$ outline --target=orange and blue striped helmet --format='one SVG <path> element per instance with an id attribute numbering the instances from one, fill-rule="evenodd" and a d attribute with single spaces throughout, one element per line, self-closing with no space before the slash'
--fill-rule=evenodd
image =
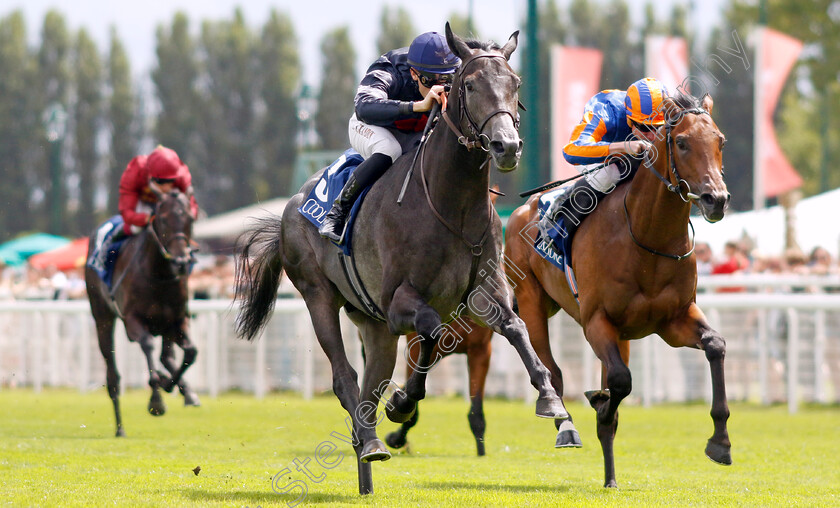
<path id="1" fill-rule="evenodd" d="M 663 125 L 665 121 L 662 105 L 663 100 L 668 96 L 668 90 L 663 84 L 654 78 L 646 77 L 635 82 L 628 88 L 625 99 L 625 106 L 628 123 L 633 122 L 650 125 Z"/>

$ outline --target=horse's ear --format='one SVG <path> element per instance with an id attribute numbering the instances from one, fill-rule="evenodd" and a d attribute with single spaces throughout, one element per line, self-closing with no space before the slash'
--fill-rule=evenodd
<path id="1" fill-rule="evenodd" d="M 507 42 L 501 49 L 505 59 L 509 59 L 511 55 L 517 47 L 518 43 L 518 39 L 519 31 L 517 30 L 512 34 Z"/>
<path id="2" fill-rule="evenodd" d="M 462 60 L 465 60 L 471 56 L 472 52 L 463 40 L 458 36 L 452 32 L 449 22 L 447 20 L 445 27 L 445 32 L 447 43 L 454 54 Z"/>
<path id="3" fill-rule="evenodd" d="M 701 104 L 703 108 L 704 109 L 710 114 L 712 113 L 713 105 L 713 100 L 707 92 L 703 97 L 701 101 Z"/>

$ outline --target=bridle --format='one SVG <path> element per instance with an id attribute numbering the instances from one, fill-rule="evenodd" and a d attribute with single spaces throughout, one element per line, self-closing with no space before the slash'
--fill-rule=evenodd
<path id="1" fill-rule="evenodd" d="M 501 114 L 509 115 L 513 121 L 515 128 L 519 128 L 519 121 L 516 113 L 505 109 L 499 109 L 492 112 L 480 123 L 476 122 L 466 106 L 466 99 L 465 82 L 461 77 L 465 74 L 467 67 L 480 58 L 502 58 L 507 65 L 507 61 L 504 56 L 495 54 L 482 54 L 473 57 L 462 65 L 458 71 L 459 82 L 458 91 L 458 123 L 453 122 L 447 111 L 442 112 L 442 116 L 448 126 L 458 138 L 458 142 L 470 150 L 477 147 L 488 153 L 490 140 L 483 131 L 489 121 L 495 116 Z M 466 119 L 469 136 L 464 134 L 458 126 L 464 124 L 464 119 Z"/>
<path id="2" fill-rule="evenodd" d="M 654 168 L 650 159 L 650 150 L 645 152 L 643 158 L 643 165 L 649 169 L 655 176 L 661 180 L 669 191 L 678 195 L 683 202 L 688 203 L 693 200 L 699 199 L 699 195 L 692 192 L 689 183 L 680 177 L 674 159 L 672 145 L 672 128 L 679 122 L 669 119 L 666 123 L 666 149 L 668 161 L 668 166 L 676 181 L 673 183 L 662 175 Z M 684 260 L 693 254 L 696 246 L 695 232 L 690 219 L 688 224 L 691 231 L 691 249 L 684 254 L 678 255 L 664 253 L 648 247 L 639 242 L 633 233 L 626 201 L 628 194 L 624 194 L 624 211 L 629 233 L 635 244 L 650 253 L 678 261 Z M 678 111 L 678 119 L 682 118 L 686 113 L 697 114 L 709 114 L 705 109 L 698 107 Z M 682 192 L 685 187 L 685 193 Z"/>
<path id="3" fill-rule="evenodd" d="M 155 204 L 155 209 L 146 229 L 149 235 L 155 243 L 159 252 L 165 260 L 171 263 L 179 258 L 173 255 L 168 248 L 173 242 L 180 240 L 184 242 L 186 246 L 186 253 L 181 258 L 191 259 L 193 251 L 189 238 L 185 233 L 181 232 L 176 233 L 167 239 L 167 243 L 165 245 L 157 232 L 155 225 L 160 216 L 158 212 L 162 199 Z M 182 276 L 176 276 L 177 279 Z"/>

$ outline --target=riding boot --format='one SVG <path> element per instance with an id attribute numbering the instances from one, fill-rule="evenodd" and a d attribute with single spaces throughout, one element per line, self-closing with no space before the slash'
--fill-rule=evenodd
<path id="1" fill-rule="evenodd" d="M 345 222 L 352 207 L 361 191 L 377 180 L 392 163 L 391 158 L 385 154 L 375 153 L 359 165 L 348 179 L 331 209 L 326 215 L 323 222 L 319 228 L 319 234 L 339 244 L 343 242 Z"/>
<path id="2" fill-rule="evenodd" d="M 553 229 L 560 230 L 559 221 L 561 213 L 564 218 L 564 227 L 560 234 L 563 238 L 573 234 L 583 219 L 594 210 L 596 205 L 608 194 L 595 190 L 586 178 L 580 178 L 575 184 L 567 187 L 557 197 L 538 224 L 538 228 L 543 238 L 548 238 L 550 233 Z"/>

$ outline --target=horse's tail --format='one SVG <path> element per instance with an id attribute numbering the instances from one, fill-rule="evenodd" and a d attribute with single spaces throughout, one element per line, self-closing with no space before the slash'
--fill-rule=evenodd
<path id="1" fill-rule="evenodd" d="M 274 309 L 283 268 L 281 221 L 279 217 L 273 215 L 258 219 L 256 223 L 240 237 L 238 243 L 242 246 L 241 253 L 236 265 L 235 299 L 240 300 L 240 309 L 236 321 L 236 331 L 238 336 L 252 341 L 266 325 Z"/>

